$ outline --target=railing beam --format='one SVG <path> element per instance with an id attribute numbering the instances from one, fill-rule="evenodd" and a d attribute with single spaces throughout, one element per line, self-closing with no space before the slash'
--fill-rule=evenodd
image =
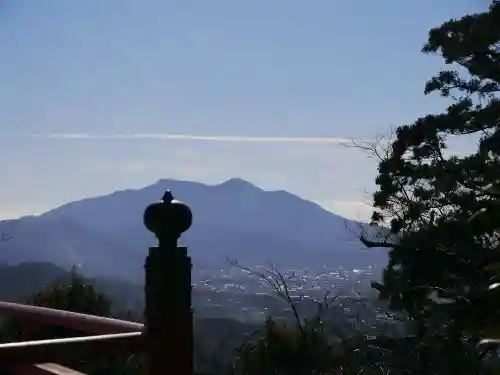
<path id="1" fill-rule="evenodd" d="M 44 363 L 42 364 L 28 365 L 24 365 L 17 367 L 11 371 L 12 375 L 87 375 L 80 372 L 64 366 L 58 364 L 52 363 Z"/>
<path id="2" fill-rule="evenodd" d="M 64 359 L 82 359 L 109 354 L 138 352 L 143 350 L 143 341 L 142 332 L 134 332 L 130 333 L 121 333 L 117 334 L 56 339 L 19 342 L 0 344 L 0 363 L 9 365 L 32 364 L 54 362 L 58 362 Z"/>
<path id="3" fill-rule="evenodd" d="M 54 325 L 77 330 L 88 333 L 99 334 L 105 334 L 143 331 L 144 325 L 142 324 L 121 320 L 73 312 L 8 302 L 0 302 L 0 315 L 9 315 L 17 318 L 25 322 L 34 322 L 41 324 Z"/>

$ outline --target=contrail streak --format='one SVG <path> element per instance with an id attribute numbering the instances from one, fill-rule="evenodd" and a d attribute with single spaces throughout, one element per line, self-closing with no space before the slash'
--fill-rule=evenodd
<path id="1" fill-rule="evenodd" d="M 240 136 L 212 136 L 196 135 L 180 134 L 158 133 L 105 134 L 75 133 L 53 133 L 51 134 L 33 135 L 39 137 L 50 139 L 95 140 L 99 139 L 108 140 L 131 139 L 171 140 L 172 141 L 197 141 L 220 142 L 251 142 L 284 143 L 343 143 L 352 141 L 351 139 L 339 137 L 262 137 Z"/>

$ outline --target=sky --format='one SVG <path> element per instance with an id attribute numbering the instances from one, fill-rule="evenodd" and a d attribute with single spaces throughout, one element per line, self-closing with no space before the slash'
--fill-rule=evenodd
<path id="1" fill-rule="evenodd" d="M 129 188 L 140 188 L 165 178 L 217 183 L 237 176 L 265 189 L 284 189 L 349 218 L 366 220 L 372 211 L 368 204 L 374 190 L 377 164 L 367 154 L 344 145 L 350 138 L 367 139 L 388 134 L 390 127 L 410 123 L 426 113 L 442 111 L 446 103 L 436 95 L 423 96 L 424 83 L 443 66 L 439 58 L 420 53 L 429 29 L 451 18 L 485 9 L 484 0 L 245 0 L 105 0 L 68 1 L 64 0 L 0 0 L 0 219 L 40 213 L 67 202 Z"/>

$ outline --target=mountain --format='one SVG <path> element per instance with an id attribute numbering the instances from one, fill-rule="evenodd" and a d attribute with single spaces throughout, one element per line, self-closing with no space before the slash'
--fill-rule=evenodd
<path id="1" fill-rule="evenodd" d="M 59 280 L 70 280 L 70 271 L 59 267 L 53 264 L 44 262 L 24 262 L 14 266 L 10 266 L 5 264 L 0 264 L 0 301 L 4 301 L 24 303 L 43 287 L 47 287 Z M 123 313 L 131 310 L 138 311 L 142 311 L 143 307 L 144 293 L 142 286 L 118 280 L 103 277 L 91 279 L 91 282 L 95 285 L 96 289 L 104 293 L 112 300 L 114 310 Z"/>
<path id="2" fill-rule="evenodd" d="M 66 204 L 38 216 L 32 216 L 0 222 L 0 232 L 12 237 L 9 241 L 0 244 L 0 261 L 12 264 L 29 261 L 50 262 L 66 268 L 74 264 L 80 265 L 88 275 L 103 275 L 136 281 L 141 277 L 148 246 L 154 245 L 157 241 L 145 228 L 142 221 L 144 209 L 148 204 L 161 198 L 166 189 L 171 190 L 175 198 L 183 201 L 191 207 L 194 216 L 193 227 L 183 235 L 181 242 L 187 245 L 196 267 L 221 266 L 229 257 L 249 266 L 274 264 L 280 267 L 317 267 L 341 265 L 348 267 L 385 264 L 387 257 L 384 251 L 364 249 L 356 236 L 346 228 L 358 229 L 360 224 L 343 218 L 324 209 L 315 203 L 305 200 L 285 191 L 266 191 L 241 179 L 234 178 L 217 185 L 207 185 L 202 183 L 164 179 L 142 189 L 117 191 L 109 195 L 86 199 Z"/>

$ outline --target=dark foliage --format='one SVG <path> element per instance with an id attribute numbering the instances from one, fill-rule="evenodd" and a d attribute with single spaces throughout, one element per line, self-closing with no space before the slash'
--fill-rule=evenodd
<path id="1" fill-rule="evenodd" d="M 392 241 L 383 243 L 365 242 L 370 246 L 382 246 L 390 248 L 390 257 L 381 282 L 374 285 L 382 298 L 388 300 L 392 309 L 406 311 L 417 323 L 416 335 L 426 350 L 420 354 L 420 373 L 433 373 L 474 372 L 475 358 L 470 352 L 471 340 L 496 329 L 500 316 L 500 309 L 495 297 L 487 288 L 500 277 L 500 202 L 498 192 L 500 177 L 500 37 L 500 1 L 494 0 L 487 11 L 448 21 L 431 31 L 422 52 L 440 55 L 451 68 L 440 72 L 426 83 L 425 94 L 437 92 L 450 104 L 443 113 L 423 116 L 412 124 L 399 126 L 391 143 L 379 165 L 374 205 L 377 210 L 372 217 L 375 223 L 385 222 L 391 229 Z M 466 139 L 477 146 L 471 150 L 457 150 L 453 148 L 454 143 L 467 144 Z M 460 364 L 460 368 L 440 370 L 435 365 L 439 362 Z M 438 351 L 439 341 L 434 337 L 446 337 L 447 346 L 455 350 Z"/>

